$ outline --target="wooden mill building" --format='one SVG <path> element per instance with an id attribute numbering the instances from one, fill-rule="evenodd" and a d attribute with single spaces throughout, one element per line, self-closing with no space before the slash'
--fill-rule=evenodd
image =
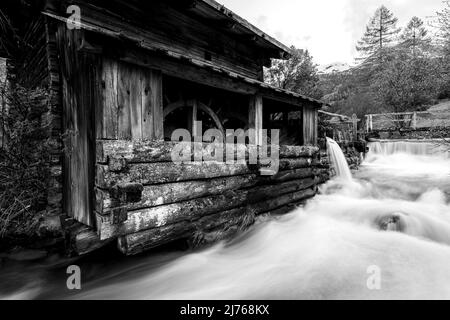
<path id="1" fill-rule="evenodd" d="M 71 219 L 85 227 L 72 236 L 78 252 L 83 253 L 110 241 L 117 241 L 119 249 L 126 254 L 133 254 L 178 239 L 188 239 L 198 244 L 232 233 L 251 224 L 257 215 L 268 213 L 284 213 L 314 195 L 321 180 L 317 143 L 317 112 L 322 102 L 294 93 L 272 87 L 263 81 L 263 68 L 271 66 L 271 59 L 287 59 L 290 55 L 288 48 L 213 0 L 61 0 L 29 1 L 29 9 L 12 16 L 25 32 L 30 44 L 27 62 L 15 67 L 18 81 L 26 75 L 26 86 L 48 88 L 54 147 L 52 154 L 52 177 L 49 183 L 48 202 L 49 214 L 61 215 L 66 226 Z M 271 176 L 261 175 L 260 167 L 243 161 L 232 164 L 211 161 L 177 164 L 170 160 L 175 143 L 170 141 L 173 130 L 183 128 L 194 134 L 199 130 L 197 120 L 202 122 L 201 134 L 214 127 L 225 134 L 227 129 L 256 129 L 256 146 L 261 144 L 260 129 L 280 129 L 279 172 Z M 14 1 L 6 1 L 12 11 Z M 203 143 L 201 152 L 209 152 Z"/>

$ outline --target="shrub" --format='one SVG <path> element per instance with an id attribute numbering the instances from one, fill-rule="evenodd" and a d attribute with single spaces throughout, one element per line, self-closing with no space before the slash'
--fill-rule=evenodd
<path id="1" fill-rule="evenodd" d="M 34 234 L 39 221 L 39 212 L 46 207 L 46 190 L 49 173 L 49 124 L 44 115 L 48 111 L 47 92 L 41 89 L 26 89 L 19 86 L 2 86 L 0 101 L 4 101 L 0 116 L 0 120 L 3 128 L 3 140 L 0 149 L 0 238 L 7 238 L 28 237 Z"/>

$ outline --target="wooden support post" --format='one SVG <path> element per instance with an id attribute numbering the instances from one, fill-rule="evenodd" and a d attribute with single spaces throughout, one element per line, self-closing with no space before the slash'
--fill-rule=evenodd
<path id="1" fill-rule="evenodd" d="M 154 113 L 153 120 L 153 139 L 158 140 L 164 141 L 164 128 L 163 124 L 164 120 L 163 105 L 163 98 L 162 91 L 163 89 L 162 72 L 158 70 L 152 70 L 150 80 L 150 88 L 152 105 L 152 109 Z"/>
<path id="2" fill-rule="evenodd" d="M 415 111 L 412 116 L 412 127 L 415 131 L 417 128 L 417 114 Z"/>
<path id="3" fill-rule="evenodd" d="M 303 108 L 302 124 L 303 138 L 303 145 L 317 145 L 317 141 L 318 121 L 317 123 L 318 113 L 314 107 L 306 105 Z"/>
<path id="4" fill-rule="evenodd" d="M 197 142 L 201 142 L 202 132 L 198 129 L 200 129 L 199 125 L 197 121 L 198 113 L 198 104 L 197 100 L 194 99 L 192 103 L 192 112 L 191 116 L 192 126 L 191 125 L 192 131 L 192 136 L 195 138 L 199 139 L 201 141 L 195 140 L 193 141 Z"/>
<path id="5" fill-rule="evenodd" d="M 373 131 L 373 115 L 369 115 L 369 131 Z"/>
<path id="6" fill-rule="evenodd" d="M 249 129 L 253 129 L 256 130 L 252 133 L 256 136 L 250 137 L 250 142 L 254 142 L 257 145 L 262 145 L 263 141 L 262 128 L 263 130 L 263 100 L 261 95 L 257 94 L 257 95 L 251 97 L 249 105 Z"/>
<path id="7" fill-rule="evenodd" d="M 357 141 L 358 139 L 358 119 L 356 114 L 353 114 L 352 117 L 353 133 L 353 141 Z"/>

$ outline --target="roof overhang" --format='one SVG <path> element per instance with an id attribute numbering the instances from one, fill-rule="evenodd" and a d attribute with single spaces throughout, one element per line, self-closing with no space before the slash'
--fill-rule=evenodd
<path id="1" fill-rule="evenodd" d="M 126 41 L 128 50 L 130 49 L 129 44 L 135 47 L 158 56 L 177 61 L 181 64 L 189 65 L 224 78 L 234 83 L 233 89 L 242 85 L 242 91 L 248 94 L 260 93 L 265 98 L 287 103 L 292 105 L 303 106 L 307 105 L 319 109 L 326 105 L 324 102 L 314 99 L 298 93 L 272 86 L 264 82 L 238 74 L 207 61 L 197 59 L 168 50 L 161 50 L 160 48 L 152 46 L 152 44 L 139 38 L 133 38 L 119 31 L 114 31 L 90 24 L 82 21 L 79 27 L 83 30 L 99 35 L 111 38 L 121 42 Z M 43 12 L 44 15 L 62 22 L 67 23 L 67 18 L 55 14 L 50 12 Z"/>
<path id="2" fill-rule="evenodd" d="M 194 8 L 192 10 L 205 14 L 209 14 L 211 18 L 221 22 L 220 24 L 228 32 L 248 39 L 263 47 L 267 48 L 276 53 L 278 53 L 271 58 L 284 59 L 290 58 L 291 53 L 291 49 L 255 26 L 229 9 L 214 0 L 187 0 L 196 3 Z"/>

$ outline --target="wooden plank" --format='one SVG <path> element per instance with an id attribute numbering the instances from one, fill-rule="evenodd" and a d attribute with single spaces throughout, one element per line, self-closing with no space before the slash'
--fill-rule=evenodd
<path id="1" fill-rule="evenodd" d="M 303 144 L 306 145 L 313 145 L 313 146 L 317 145 L 317 111 L 314 107 L 310 106 L 305 106 L 303 109 Z"/>
<path id="2" fill-rule="evenodd" d="M 125 159 L 129 163 L 156 162 L 172 162 L 172 153 L 179 142 L 153 141 L 109 140 L 97 140 L 97 163 L 107 163 L 108 159 L 121 158 Z M 203 143 L 199 147 L 194 143 L 190 144 L 184 144 L 176 150 L 185 155 L 191 153 L 191 160 L 201 155 L 205 158 L 211 159 L 216 147 L 213 144 Z M 248 150 L 246 146 L 241 144 L 235 145 L 223 145 L 224 156 L 223 159 L 226 159 L 226 152 L 227 148 L 234 151 L 234 160 L 240 160 L 248 158 Z M 305 157 L 310 151 L 305 151 Z"/>
<path id="3" fill-rule="evenodd" d="M 142 139 L 149 140 L 154 138 L 154 113 L 153 108 L 154 102 L 152 98 L 154 93 L 153 92 L 151 84 L 152 82 L 152 71 L 148 70 L 142 70 L 141 75 L 141 80 L 142 102 Z"/>
<path id="4" fill-rule="evenodd" d="M 102 129 L 101 138 L 108 139 L 118 139 L 118 63 L 111 59 L 104 59 L 103 63 L 102 82 L 103 91 L 102 108 L 103 109 L 102 116 Z"/>
<path id="5" fill-rule="evenodd" d="M 131 108 L 130 104 L 131 102 L 131 71 L 130 67 L 126 64 L 120 63 L 118 67 L 118 85 L 117 89 L 118 95 L 118 139 L 132 139 L 131 124 L 131 116 L 130 112 Z"/>
<path id="6" fill-rule="evenodd" d="M 129 104 L 130 110 L 131 136 L 132 140 L 142 140 L 143 136 L 142 131 L 142 112 L 142 90 L 141 75 L 142 71 L 136 67 L 130 67 L 130 72 L 129 76 L 130 78 L 129 82 L 130 96 L 130 100 Z"/>
<path id="7" fill-rule="evenodd" d="M 95 148 L 94 115 L 95 106 L 98 101 L 100 92 L 97 86 L 99 69 L 101 65 L 95 56 L 85 53 L 79 53 L 76 49 L 78 31 L 71 31 L 60 25 L 57 32 L 58 49 L 61 61 L 61 71 L 62 79 L 64 131 L 68 136 L 65 146 L 64 179 L 64 185 L 63 192 L 65 212 L 78 221 L 90 226 L 95 226 L 95 220 L 92 215 L 92 209 L 94 192 L 93 192 Z"/>
<path id="8" fill-rule="evenodd" d="M 250 138 L 250 143 L 254 142 L 253 143 L 258 146 L 261 146 L 263 142 L 262 140 L 263 138 L 262 132 L 263 126 L 263 99 L 261 95 L 257 94 L 251 97 L 250 96 L 249 107 L 249 129 L 254 129 L 254 136 Z"/>
<path id="9" fill-rule="evenodd" d="M 120 203 L 120 200 L 114 198 L 109 191 L 99 190 L 97 192 L 96 211 L 101 214 L 107 214 L 112 208 L 124 206 L 128 210 L 134 210 L 185 201 L 206 196 L 215 195 L 231 190 L 246 188 L 253 186 L 258 182 L 257 175 L 242 175 L 244 176 L 229 177 L 206 180 L 202 180 L 162 184 L 156 185 L 144 186 L 140 199 L 136 200 L 130 199 L 126 196 L 125 203 Z"/>
<path id="10" fill-rule="evenodd" d="M 131 183 L 139 183 L 143 185 L 203 179 L 241 175 L 255 173 L 255 168 L 253 171 L 244 164 L 236 164 L 230 165 L 219 162 L 196 162 L 180 164 L 176 164 L 171 162 L 153 163 L 131 164 L 126 172 L 112 172 L 107 165 L 97 165 L 96 185 L 101 188 L 106 189 L 116 185 Z"/>
<path id="11" fill-rule="evenodd" d="M 153 126 L 154 130 L 153 139 L 164 141 L 164 129 L 163 124 L 164 120 L 163 105 L 163 85 L 162 72 L 159 70 L 152 70 L 151 74 L 150 83 L 151 93 L 152 109 L 154 114 L 153 119 L 154 121 Z"/>

